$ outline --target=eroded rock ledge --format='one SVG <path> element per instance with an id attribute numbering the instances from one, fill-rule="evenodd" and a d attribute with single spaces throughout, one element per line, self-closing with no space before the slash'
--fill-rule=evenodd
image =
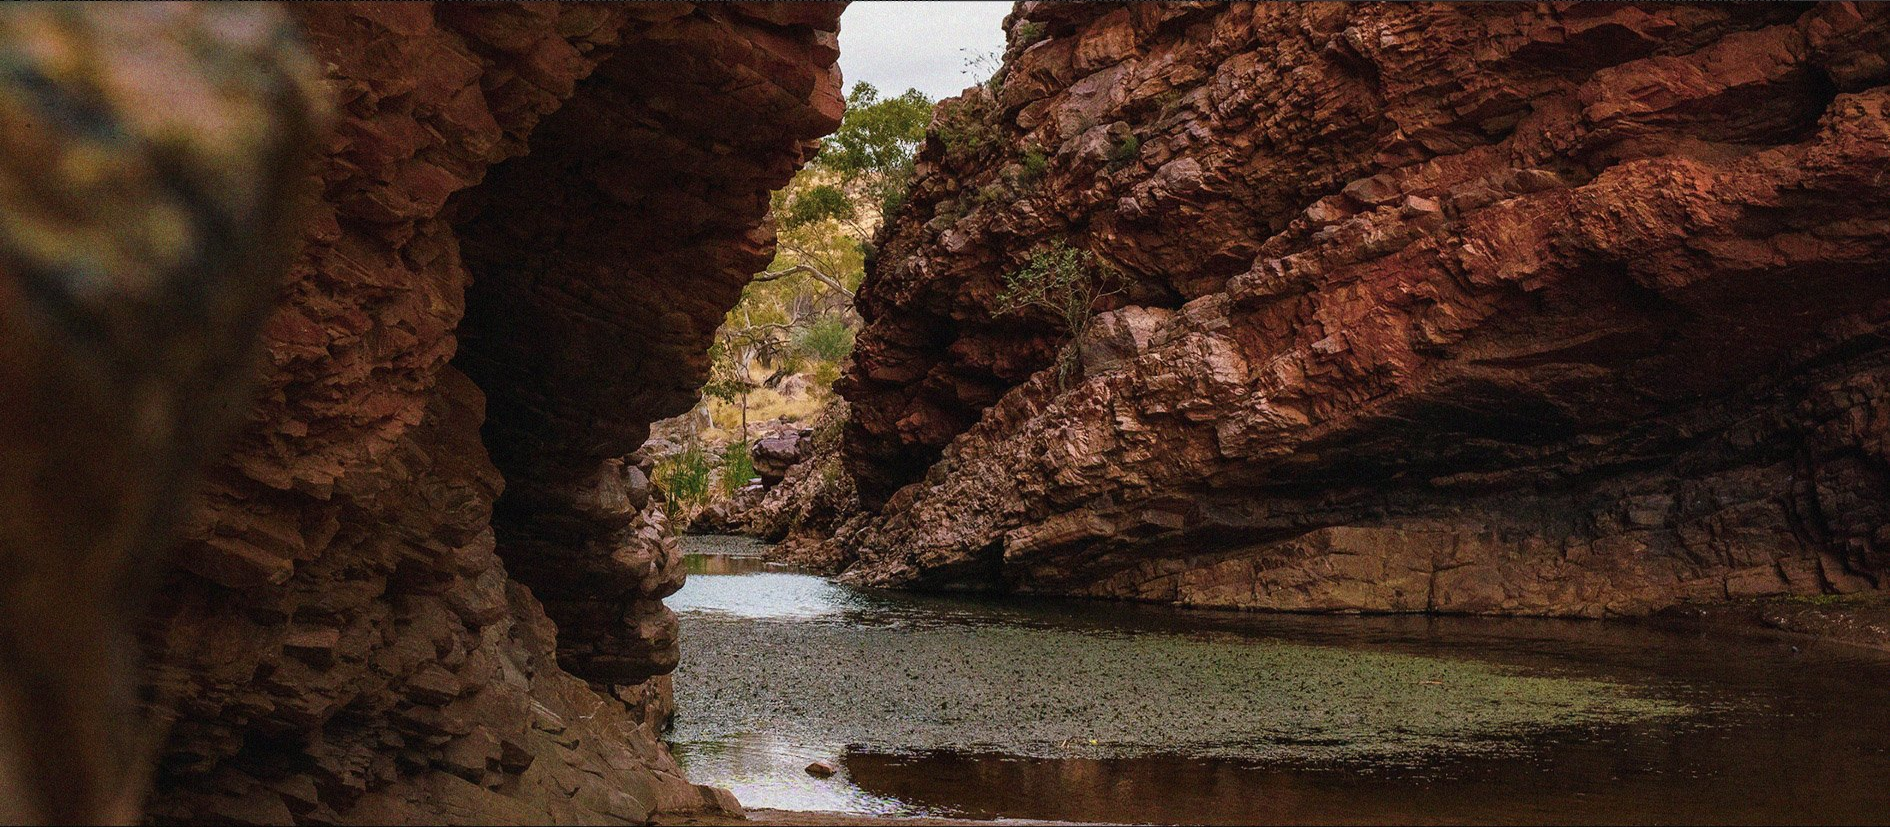
<path id="1" fill-rule="evenodd" d="M 860 298 L 867 325 L 841 389 L 855 411 L 845 449 L 872 513 L 842 527 L 829 550 L 859 582 L 1097 595 L 1238 608 L 1599 615 L 1644 613 L 1676 602 L 1775 593 L 1851 592 L 1890 584 L 1890 65 L 1890 10 L 1868 5 L 1025 5 L 1007 22 L 1013 37 L 1000 83 L 942 106 L 910 200 L 889 225 Z M 1053 324 L 992 316 L 1000 275 L 1055 238 L 1093 251 L 1133 280 L 1083 345 L 1084 376 L 1065 392 L 1045 371 L 1059 343 Z M 986 112 L 978 141 L 953 111 Z"/>
<path id="2" fill-rule="evenodd" d="M 781 185 L 840 113 L 835 41 L 839 4 L 315 4 L 294 6 L 343 115 L 320 172 L 323 197 L 265 335 L 265 390 L 235 451 L 211 473 L 144 635 L 154 666 L 150 703 L 176 712 L 150 811 L 160 820 L 268 822 L 643 822 L 654 812 L 725 808 L 733 802 L 683 780 L 656 738 L 674 658 L 673 622 L 657 601 L 681 582 L 673 546 L 662 541 L 639 474 L 619 460 L 641 443 L 646 423 L 684 410 L 703 377 L 707 336 L 773 245 L 764 220 L 768 191 Z"/>

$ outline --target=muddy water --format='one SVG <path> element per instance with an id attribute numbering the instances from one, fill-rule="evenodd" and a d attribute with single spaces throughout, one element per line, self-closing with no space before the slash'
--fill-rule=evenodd
<path id="1" fill-rule="evenodd" d="M 859 813 L 1140 823 L 1890 822 L 1890 659 L 1848 647 L 1649 624 L 1477 619 L 1264 616 L 1099 603 L 928 596 L 855 590 L 765 564 L 736 539 L 690 538 L 694 553 L 688 585 L 668 602 L 682 617 L 683 664 L 674 677 L 679 711 L 670 740 L 693 781 L 731 787 L 746 806 Z M 821 780 L 803 772 L 812 760 L 830 761 L 841 772 Z"/>

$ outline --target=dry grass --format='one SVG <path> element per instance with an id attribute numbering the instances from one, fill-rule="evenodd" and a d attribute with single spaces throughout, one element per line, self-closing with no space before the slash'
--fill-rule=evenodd
<path id="1" fill-rule="evenodd" d="M 831 395 L 830 388 L 811 384 L 807 393 L 786 397 L 773 389 L 763 388 L 749 394 L 747 420 L 752 425 L 776 419 L 786 422 L 811 423 Z M 740 403 L 727 403 L 714 398 L 707 400 L 714 428 L 703 431 L 704 438 L 719 441 L 732 440 L 739 431 L 742 417 Z"/>

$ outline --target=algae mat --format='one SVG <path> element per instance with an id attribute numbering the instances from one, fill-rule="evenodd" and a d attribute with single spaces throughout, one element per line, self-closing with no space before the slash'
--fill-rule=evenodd
<path id="1" fill-rule="evenodd" d="M 679 714 L 670 738 L 680 744 L 715 744 L 765 731 L 779 741 L 889 752 L 942 750 L 988 752 L 1030 757 L 1113 757 L 1153 753 L 1300 762 L 1400 762 L 1443 751 L 1489 753 L 1512 749 L 1530 732 L 1688 715 L 1686 702 L 1606 680 L 1533 673 L 1489 662 L 1216 634 L 1099 628 L 1092 620 L 1063 624 L 1055 616 L 996 610 L 978 602 L 863 595 L 801 574 L 753 574 L 713 578 L 671 602 L 684 615 L 682 666 L 675 678 Z"/>

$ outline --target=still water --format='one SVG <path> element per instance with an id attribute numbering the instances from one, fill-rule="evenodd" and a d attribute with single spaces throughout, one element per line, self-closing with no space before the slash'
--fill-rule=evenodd
<path id="1" fill-rule="evenodd" d="M 688 585 L 668 602 L 681 616 L 683 658 L 674 680 L 679 711 L 669 738 L 691 780 L 731 788 L 746 806 L 886 815 L 1140 823 L 1458 823 L 1890 822 L 1890 658 L 1850 647 L 1658 624 L 1456 618 L 1272 616 L 1092 602 L 933 596 L 852 589 L 767 564 L 733 538 L 688 538 L 693 549 Z M 839 773 L 821 780 L 803 772 L 814 759 L 833 763 Z"/>

